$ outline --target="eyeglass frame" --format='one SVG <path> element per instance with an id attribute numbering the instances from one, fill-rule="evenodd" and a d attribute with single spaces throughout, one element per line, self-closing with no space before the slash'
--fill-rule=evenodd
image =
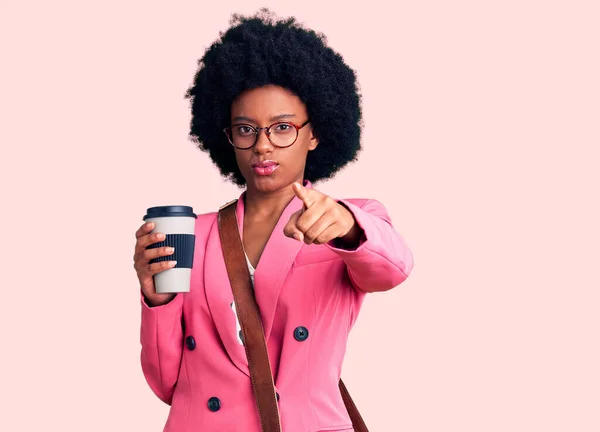
<path id="1" fill-rule="evenodd" d="M 298 125 L 294 123 L 287 121 L 279 121 L 272 124 L 270 126 L 257 128 L 247 123 L 237 123 L 223 129 L 223 131 L 226 135 L 228 140 L 232 146 L 240 150 L 248 150 L 253 148 L 257 144 L 259 135 L 261 130 L 265 130 L 265 133 L 270 143 L 274 146 L 278 148 L 287 148 L 292 146 L 297 141 L 299 134 L 299 130 L 301 129 L 309 123 L 310 123 L 310 119 L 307 119 L 302 125 Z M 286 146 L 281 146 L 277 145 L 271 140 L 270 136 L 271 132 L 269 130 L 274 126 L 279 124 L 288 124 L 292 126 L 296 129 L 296 137 L 292 143 Z M 255 131 L 255 140 L 252 146 L 243 148 L 236 147 L 233 141 L 228 132 L 235 126 L 247 126 L 251 128 Z"/>

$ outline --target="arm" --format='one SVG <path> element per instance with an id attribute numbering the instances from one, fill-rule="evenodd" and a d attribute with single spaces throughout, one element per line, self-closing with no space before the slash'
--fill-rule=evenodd
<path id="1" fill-rule="evenodd" d="M 335 252 L 344 260 L 351 280 L 356 288 L 365 292 L 385 291 L 394 288 L 407 278 L 413 267 L 413 256 L 401 235 L 393 228 L 390 217 L 383 204 L 376 200 L 368 199 L 359 206 L 346 200 L 337 200 L 354 215 L 355 225 L 346 238 L 332 240 L 325 245 Z"/>
<path id="2" fill-rule="evenodd" d="M 141 293 L 141 330 L 140 334 L 141 350 L 141 365 L 146 380 L 152 390 L 164 403 L 171 405 L 174 388 L 178 379 L 180 365 L 183 352 L 183 329 L 181 324 L 183 305 L 183 296 L 178 294 L 167 303 L 157 306 L 150 306 L 146 303 L 144 295 Z"/>

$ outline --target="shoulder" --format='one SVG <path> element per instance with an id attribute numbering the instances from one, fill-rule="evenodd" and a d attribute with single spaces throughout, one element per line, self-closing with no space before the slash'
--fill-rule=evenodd
<path id="1" fill-rule="evenodd" d="M 384 206 L 384 204 L 380 201 L 376 199 L 372 198 L 366 198 L 362 197 L 364 198 L 337 198 L 338 201 L 342 201 L 350 203 L 359 207 L 370 206 Z"/>
<path id="2" fill-rule="evenodd" d="M 197 214 L 197 218 L 195 224 L 195 235 L 207 235 L 215 222 L 216 222 L 217 218 L 218 212 L 214 211 L 205 213 Z"/>
<path id="3" fill-rule="evenodd" d="M 383 203 L 376 199 L 368 198 L 338 198 L 337 201 L 345 204 L 349 204 L 365 210 L 376 209 L 386 209 Z"/>
<path id="4" fill-rule="evenodd" d="M 217 211 L 214 211 L 210 212 L 197 214 L 197 218 L 196 223 L 199 224 L 204 225 L 208 223 L 210 224 L 211 222 L 216 220 L 217 218 L 218 213 Z"/>
<path id="5" fill-rule="evenodd" d="M 342 199 L 338 199 L 336 200 L 347 207 L 350 210 L 354 212 L 359 211 L 365 212 L 382 218 L 386 220 L 390 220 L 390 217 L 388 211 L 385 206 L 382 202 L 376 199 L 368 198 L 344 198 Z"/>
<path id="6" fill-rule="evenodd" d="M 214 211 L 202 213 L 197 214 L 196 225 L 195 224 L 196 235 L 208 234 L 213 226 L 217 221 L 219 210 L 229 205 L 235 205 L 237 199 L 228 202 L 224 204 L 218 209 Z"/>
<path id="7" fill-rule="evenodd" d="M 203 224 L 212 220 L 216 220 L 218 212 L 216 211 L 212 211 L 214 212 L 209 212 L 205 213 L 197 214 L 197 220 L 196 222 L 200 221 Z"/>
<path id="8" fill-rule="evenodd" d="M 372 200 L 368 198 L 338 198 L 338 201 L 341 201 L 346 203 L 350 203 L 359 207 L 361 207 L 367 202 Z"/>

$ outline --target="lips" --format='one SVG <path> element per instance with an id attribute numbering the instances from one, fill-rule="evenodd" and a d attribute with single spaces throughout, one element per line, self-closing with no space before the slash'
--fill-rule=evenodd
<path id="1" fill-rule="evenodd" d="M 269 175 L 273 173 L 277 168 L 279 164 L 273 161 L 267 160 L 269 161 L 264 161 L 253 164 L 252 167 L 255 173 L 259 175 Z"/>
<path id="2" fill-rule="evenodd" d="M 254 167 L 259 167 L 263 168 L 274 165 L 277 165 L 277 163 L 273 161 L 262 161 L 264 162 L 259 162 L 252 165 Z"/>

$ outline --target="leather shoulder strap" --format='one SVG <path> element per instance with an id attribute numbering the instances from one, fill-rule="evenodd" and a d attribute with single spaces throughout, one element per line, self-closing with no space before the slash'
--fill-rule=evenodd
<path id="1" fill-rule="evenodd" d="M 261 319 L 251 286 L 251 280 L 238 230 L 235 201 L 223 207 L 219 211 L 218 218 L 219 230 L 224 258 L 227 269 L 242 333 L 242 337 L 249 365 L 250 375 L 263 432 L 281 432 L 280 419 L 276 396 Z"/>
<path id="2" fill-rule="evenodd" d="M 252 284 L 245 257 L 242 243 L 239 234 L 236 212 L 236 199 L 220 207 L 218 215 L 218 224 L 223 254 L 232 290 L 249 365 L 250 375 L 263 432 L 281 432 L 280 418 L 261 318 L 252 288 Z M 355 432 L 368 432 L 366 425 L 341 379 L 338 386 L 352 422 Z"/>
<path id="3" fill-rule="evenodd" d="M 355 432 L 368 432 L 368 429 L 364 421 L 350 395 L 345 385 L 340 378 L 339 385 L 340 391 L 343 401 L 351 419 L 354 431 Z"/>

